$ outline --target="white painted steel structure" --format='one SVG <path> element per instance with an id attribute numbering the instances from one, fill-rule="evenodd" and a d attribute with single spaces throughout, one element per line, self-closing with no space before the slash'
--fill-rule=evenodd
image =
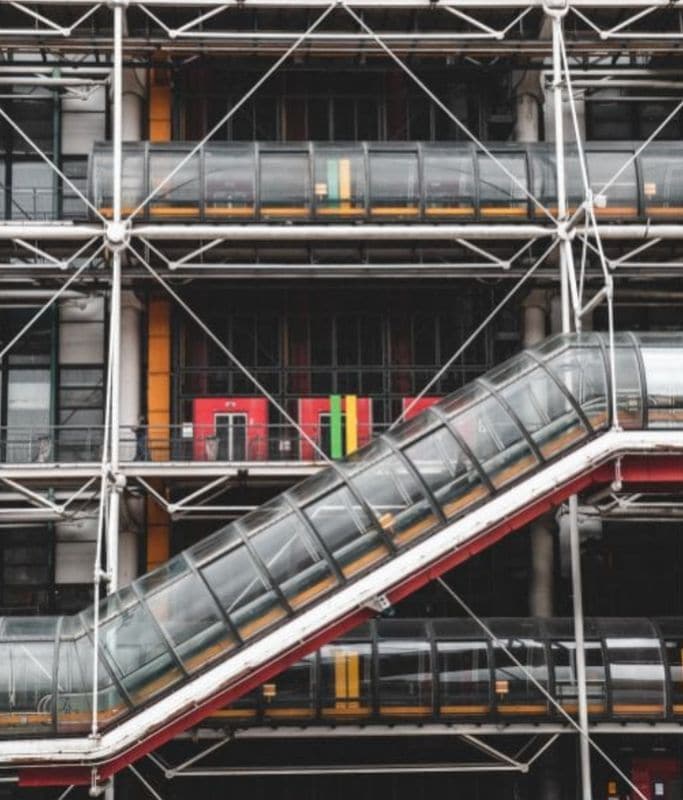
<path id="1" fill-rule="evenodd" d="M 114 219 L 95 224 L 43 223 L 0 223 L 0 241 L 21 245 L 26 240 L 41 244 L 36 253 L 44 255 L 46 265 L 65 274 L 62 293 L 87 277 L 84 267 L 74 271 L 69 259 L 49 253 L 53 247 L 90 242 L 110 253 L 111 323 L 107 414 L 108 442 L 99 465 L 2 465 L 0 481 L 27 494 L 29 485 L 61 477 L 84 481 L 101 476 L 100 498 L 109 589 L 116 589 L 120 501 L 127 482 L 137 478 L 194 475 L 203 480 L 226 474 L 224 468 L 209 464 L 122 463 L 120 457 L 121 299 L 131 247 L 155 241 L 161 250 L 172 242 L 201 243 L 219 238 L 234 241 L 356 241 L 360 235 L 357 226 L 152 224 L 125 218 L 121 211 L 121 166 L 124 56 L 144 52 L 145 42 L 128 40 L 124 16 L 135 9 L 155 21 L 164 50 L 171 53 L 192 52 L 195 47 L 227 48 L 254 36 L 252 32 L 231 30 L 231 9 L 305 9 L 321 13 L 320 21 L 333 12 L 346 12 L 360 24 L 354 33 L 319 31 L 316 23 L 305 32 L 260 31 L 257 40 L 283 54 L 267 74 L 271 74 L 300 47 L 308 43 L 318 54 L 344 52 L 360 43 L 377 45 L 377 50 L 412 75 L 401 59 L 407 48 L 418 47 L 440 56 L 456 47 L 487 52 L 516 52 L 528 57 L 551 55 L 558 164 L 558 215 L 553 228 L 530 224 L 447 224 L 432 226 L 366 225 L 361 232 L 365 241 L 451 241 L 481 242 L 546 240 L 560 244 L 564 329 L 580 324 L 581 313 L 612 297 L 612 272 L 605 271 L 603 289 L 586 302 L 580 295 L 572 259 L 572 242 L 584 237 L 600 250 L 602 241 L 631 241 L 634 255 L 650 243 L 683 241 L 683 224 L 598 224 L 595 219 L 582 230 L 583 219 L 568 219 L 563 186 L 563 109 L 570 69 L 566 54 L 583 53 L 597 57 L 597 70 L 588 64 L 581 79 L 605 80 L 601 55 L 624 48 L 631 52 L 670 52 L 683 38 L 679 30 L 661 31 L 655 24 L 660 13 L 683 13 L 683 0 L 621 0 L 617 5 L 628 12 L 626 18 L 611 26 L 597 23 L 592 14 L 614 10 L 614 0 L 401 0 L 113 0 L 111 40 L 99 33 L 88 43 L 78 43 L 85 27 L 102 6 L 87 0 L 39 0 L 30 4 L 0 0 L 0 4 L 24 15 L 25 25 L 0 27 L 3 48 L 26 51 L 39 40 L 53 53 L 68 52 L 73 48 L 108 49 L 112 54 L 112 139 L 114 190 Z M 173 696 L 97 740 L 65 740 L 59 760 L 81 759 L 92 764 L 161 724 L 172 706 L 194 703 L 249 668 L 251 648 L 227 669 L 219 667 L 186 687 L 181 697 Z M 620 452 L 683 451 L 680 435 L 613 431 L 525 484 L 525 500 L 548 490 L 549 486 Z M 455 18 L 461 28 L 446 32 L 383 33 L 370 29 L 359 14 L 380 9 L 432 11 Z M 100 82 L 101 72 L 79 67 L 60 78 L 37 76 L 35 70 L 15 65 L 10 75 L 3 64 L 0 80 L 22 85 L 84 86 Z M 513 510 L 515 499 L 501 496 L 481 517 L 464 519 L 440 535 L 438 546 L 444 553 L 493 519 Z M 344 614 L 396 580 L 404 564 L 397 563 L 367 578 L 347 596 L 335 598 L 333 614 Z M 311 622 L 304 616 L 256 645 L 260 660 L 284 652 L 291 640 L 307 636 Z M 514 25 L 532 11 L 547 13 L 552 20 L 552 41 L 511 41 Z M 250 474 L 272 476 L 310 473 L 315 465 L 247 465 Z M 40 757 L 40 746 L 18 741 L 1 754 L 9 762 Z M 429 541 L 402 557 L 422 563 L 435 555 L 437 543 Z M 583 26 L 580 40 L 561 38 L 564 14 Z M 58 514 L 90 484 L 84 482 L 66 503 L 46 506 L 41 494 L 32 497 L 50 515 Z M 648 84 L 679 88 L 653 69 L 648 71 Z M 580 577 L 573 558 L 577 621 L 580 617 Z M 489 15 L 496 12 L 512 12 L 511 20 L 496 28 Z M 197 14 L 188 21 L 173 24 L 166 15 L 181 11 Z M 591 217 L 593 198 L 587 186 L 584 215 Z M 589 767 L 584 749 L 584 798 Z M 169 273 L 177 266 L 173 257 L 166 260 Z M 617 63 L 606 75 L 615 78 L 620 69 Z M 197 30 L 209 20 L 218 28 Z M 100 564 L 94 570 L 99 586 Z M 522 486 L 512 494 L 522 497 Z M 56 759 L 51 745 L 49 759 Z M 501 271 L 510 265 L 502 260 Z"/>

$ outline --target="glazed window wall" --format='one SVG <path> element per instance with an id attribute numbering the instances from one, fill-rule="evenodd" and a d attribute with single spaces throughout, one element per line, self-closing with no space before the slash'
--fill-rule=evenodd
<path id="1" fill-rule="evenodd" d="M 0 460 L 10 463 L 48 461 L 52 456 L 51 433 L 54 406 L 53 399 L 53 356 L 52 352 L 53 330 L 52 315 L 46 314 L 9 352 L 0 365 L 0 429 L 1 435 Z M 10 342 L 35 313 L 36 309 L 12 309 L 3 309 L 0 315 L 0 347 Z"/>
<path id="2" fill-rule="evenodd" d="M 485 621 L 496 634 L 493 642 L 482 637 L 481 629 L 471 620 L 450 618 L 446 620 L 374 620 L 302 659 L 232 705 L 213 714 L 211 719 L 222 724 L 227 720 L 240 727 L 321 722 L 325 724 L 394 724 L 399 720 L 420 722 L 496 722 L 505 724 L 562 721 L 561 715 L 530 679 L 531 674 L 566 712 L 576 718 L 578 708 L 572 619 Z M 48 736 L 56 723 L 60 735 L 88 729 L 91 704 L 92 650 L 84 621 L 73 618 L 5 618 L 0 633 L 0 716 L 5 732 Z M 682 619 L 586 619 L 588 709 L 591 720 L 629 722 L 679 720 L 683 714 L 680 698 L 680 648 L 683 637 Z M 104 608 L 116 616 L 107 620 L 98 696 L 103 722 L 112 723 L 126 713 L 129 705 L 141 703 L 193 670 L 191 652 L 174 647 L 197 631 L 184 632 L 160 623 L 155 611 L 151 637 L 145 602 L 120 595 L 116 608 Z M 205 641 L 224 642 L 225 630 L 210 614 Z M 52 704 L 55 675 L 59 676 L 58 703 Z M 144 649 L 134 639 L 143 632 L 147 640 Z M 505 650 L 525 667 L 521 670 Z"/>
<path id="3" fill-rule="evenodd" d="M 415 396 L 450 356 L 499 296 L 495 290 L 482 289 L 443 294 L 437 306 L 432 294 L 420 295 L 420 302 L 398 291 L 387 294 L 387 312 L 365 305 L 359 295 L 345 292 L 318 295 L 315 299 L 304 293 L 290 293 L 279 298 L 269 293 L 196 294 L 192 303 L 214 332 L 296 418 L 298 398 L 348 393 L 372 399 L 372 419 L 378 431 L 400 414 L 404 397 Z M 257 396 L 254 386 L 194 324 L 179 318 L 175 331 L 173 386 L 173 402 L 176 424 L 192 420 L 192 401 L 197 397 Z M 504 358 L 518 345 L 518 319 L 514 310 L 497 319 L 438 382 L 430 393 L 443 396 L 473 379 Z M 272 437 L 274 449 L 278 441 L 294 435 L 271 408 L 270 421 L 280 435 Z"/>
<path id="4" fill-rule="evenodd" d="M 388 722 L 396 718 L 452 722 L 459 721 L 550 721 L 559 719 L 559 713 L 528 676 L 532 675 L 569 714 L 576 717 L 579 709 L 572 619 L 529 620 L 486 620 L 496 638 L 493 642 L 482 638 L 481 627 L 467 619 L 429 620 L 376 620 L 306 659 L 306 669 L 314 674 L 316 662 L 323 676 L 320 700 L 312 681 L 309 692 L 301 686 L 288 714 L 295 719 L 336 719 L 340 724 L 363 717 L 369 722 Z M 586 619 L 586 643 L 588 710 L 593 720 L 617 719 L 623 722 L 678 717 L 683 713 L 681 698 L 681 620 Z M 300 664 L 272 680 L 267 689 L 276 693 L 302 672 Z M 236 709 L 229 713 L 248 724 L 260 724 L 257 713 L 248 715 Z M 670 675 L 666 673 L 662 660 L 662 647 L 670 653 Z M 347 704 L 349 682 L 353 685 L 352 700 Z M 673 706 L 667 699 L 669 690 L 673 692 Z M 521 669 L 504 650 L 525 667 Z M 321 715 L 316 709 L 321 704 L 324 710 Z"/>
<path id="5" fill-rule="evenodd" d="M 445 221 L 460 217 L 485 222 L 546 221 L 545 206 L 552 216 L 558 213 L 555 156 L 551 145 L 543 143 L 496 146 L 492 150 L 496 161 L 470 144 L 417 142 L 403 143 L 359 142 L 346 145 L 307 141 L 300 144 L 238 143 L 207 143 L 168 182 L 163 180 L 191 150 L 192 143 L 157 144 L 144 142 L 124 146 L 124 212 L 130 212 L 152 191 L 158 192 L 140 213 L 140 219 L 178 221 L 186 219 L 309 222 L 319 218 L 328 221 Z M 595 198 L 595 216 L 620 222 L 681 216 L 683 207 L 678 201 L 676 158 L 670 158 L 671 148 L 655 144 L 636 157 L 634 147 L 626 143 L 592 144 L 586 148 L 587 177 Z M 111 216 L 111 148 L 107 143 L 96 145 L 91 161 L 89 190 L 102 215 Z M 566 151 L 568 212 L 573 215 L 585 198 L 579 153 L 571 146 Z M 30 191 L 38 191 L 39 183 L 31 182 Z M 537 196 L 540 207 L 527 195 Z"/>
<path id="6" fill-rule="evenodd" d="M 53 610 L 54 593 L 54 535 L 51 526 L 34 526 L 13 531 L 4 530 L 0 539 L 0 614 L 6 615 L 27 614 L 44 614 Z"/>

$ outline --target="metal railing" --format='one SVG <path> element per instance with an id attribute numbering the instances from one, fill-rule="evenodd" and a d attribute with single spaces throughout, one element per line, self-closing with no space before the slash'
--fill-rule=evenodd
<path id="1" fill-rule="evenodd" d="M 119 431 L 121 461 L 164 462 L 174 461 L 191 462 L 262 462 L 321 461 L 310 442 L 291 425 L 277 424 L 256 424 L 216 431 L 215 426 L 186 424 L 164 426 L 145 425 L 135 426 L 120 426 Z M 26 427 L 16 426 L 0 427 L 0 462 L 15 464 L 58 463 L 88 463 L 101 461 L 104 438 L 104 426 L 85 426 L 63 425 Z M 357 438 L 358 447 L 367 442 L 386 428 L 386 424 L 358 425 Z M 329 429 L 306 430 L 311 440 L 325 452 L 330 454 Z M 343 444 L 344 452 L 349 449 Z"/>

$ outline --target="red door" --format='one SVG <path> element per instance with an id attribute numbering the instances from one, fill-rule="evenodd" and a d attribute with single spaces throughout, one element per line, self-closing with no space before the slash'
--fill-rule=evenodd
<path id="1" fill-rule="evenodd" d="M 242 397 L 230 398 L 194 398 L 193 408 L 194 459 L 200 461 L 216 460 L 227 461 L 262 461 L 268 459 L 268 401 L 264 398 Z"/>
<path id="2" fill-rule="evenodd" d="M 319 398 L 300 398 L 298 402 L 298 422 L 303 431 L 320 447 L 325 451 L 324 432 L 330 416 L 330 397 L 321 397 Z M 362 447 L 372 439 L 372 403 L 371 398 L 357 397 L 357 419 L 358 427 L 357 432 L 358 448 Z M 314 448 L 307 440 L 301 437 L 299 451 L 301 460 L 319 460 Z M 346 412 L 346 399 L 342 396 L 342 414 Z"/>
<path id="3" fill-rule="evenodd" d="M 681 764 L 679 758 L 663 756 L 634 758 L 632 762 L 632 781 L 648 800 L 681 800 Z"/>

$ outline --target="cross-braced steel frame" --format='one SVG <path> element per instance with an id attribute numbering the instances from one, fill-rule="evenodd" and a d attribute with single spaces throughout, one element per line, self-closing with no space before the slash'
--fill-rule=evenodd
<path id="1" fill-rule="evenodd" d="M 0 353 L 1 360 L 42 314 L 88 278 L 95 265 L 107 278 L 110 302 L 104 437 L 101 460 L 95 465 L 60 465 L 64 489 L 49 495 L 42 489 L 57 478 L 50 465 L 0 467 L 0 483 L 30 503 L 1 513 L 44 519 L 67 519 L 98 501 L 98 545 L 93 578 L 97 600 L 103 579 L 108 591 L 116 590 L 121 498 L 133 482 L 172 515 L 229 508 L 206 506 L 240 470 L 208 464 L 128 463 L 121 460 L 121 303 L 123 290 L 140 279 L 162 288 L 296 428 L 296 423 L 185 300 L 177 279 L 194 279 L 206 269 L 197 259 L 218 244 L 241 242 L 287 242 L 364 241 L 456 242 L 491 275 L 507 273 L 517 279 L 514 287 L 443 367 L 445 371 L 502 307 L 540 268 L 556 273 L 561 287 L 563 330 L 580 330 L 583 318 L 601 304 L 607 305 L 610 332 L 614 330 L 613 308 L 614 284 L 623 270 L 640 268 L 639 256 L 662 243 L 683 241 L 683 224 L 603 224 L 595 214 L 601 198 L 634 157 L 597 191 L 590 186 L 576 106 L 577 91 L 599 85 L 679 89 L 676 70 L 652 68 L 652 54 L 672 55 L 683 40 L 683 0 L 622 0 L 616 13 L 613 0 L 219 0 L 113 0 L 108 4 L 82 0 L 40 0 L 30 3 L 0 0 L 0 43 L 5 53 L 22 53 L 22 59 L 0 64 L 0 85 L 47 88 L 84 95 L 104 85 L 110 90 L 113 205 L 108 219 L 1 107 L 0 116 L 80 199 L 94 221 L 87 223 L 0 223 L 0 243 L 26 255 L 26 273 L 61 281 L 33 319 Z M 282 225 L 170 224 L 140 221 L 141 212 L 184 165 L 291 57 L 304 51 L 311 58 L 353 54 L 361 48 L 368 57 L 388 61 L 420 91 L 522 191 L 544 224 L 363 225 Z M 124 69 L 153 67 L 153 52 L 181 60 L 200 49 L 217 56 L 237 51 L 272 56 L 273 62 L 242 97 L 132 212 L 124 213 L 122 183 Z M 408 56 L 486 59 L 513 53 L 526 66 L 543 64 L 553 107 L 557 198 L 550 208 L 535 196 L 417 74 Z M 590 745 L 595 746 L 588 726 L 583 645 L 577 498 L 569 502 L 580 706 L 578 724 L 570 720 L 581 740 L 583 798 L 590 798 Z M 305 22 L 301 29 L 247 30 L 234 23 L 234 11 L 286 10 Z M 565 134 L 571 134 L 578 147 L 584 202 L 571 214 L 566 200 Z M 186 476 L 189 469 L 201 483 L 182 499 L 170 503 L 149 483 L 150 478 Z M 386 31 L 376 24 L 374 12 L 413 13 L 418 30 Z M 311 473 L 316 464 L 250 466 L 251 473 L 271 477 Z M 683 108 L 683 99 L 636 152 L 647 147 Z M 623 242 L 624 252 L 615 259 L 606 255 L 606 242 Z M 512 242 L 511 255 L 502 258 L 490 245 Z M 658 265 L 668 276 L 680 268 L 677 260 Z M 34 64 L 26 54 L 48 54 L 48 65 Z M 93 734 L 97 735 L 97 691 L 93 691 Z M 15 275 L 16 263 L 0 266 L 0 275 Z M 620 53 L 628 53 L 638 64 L 623 64 Z M 531 244 L 537 244 L 538 257 L 527 259 Z M 452 264 L 452 274 L 471 265 Z M 618 426 L 613 382 L 611 402 Z M 311 442 L 323 462 L 327 457 Z M 426 394 L 438 375 L 420 393 Z M 131 18 L 138 27 L 130 33 Z"/>

